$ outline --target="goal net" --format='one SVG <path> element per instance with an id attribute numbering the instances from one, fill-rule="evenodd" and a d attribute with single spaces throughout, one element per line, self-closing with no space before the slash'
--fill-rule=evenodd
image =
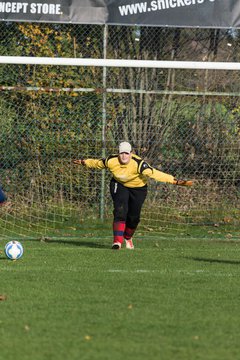
<path id="1" fill-rule="evenodd" d="M 207 62 L 198 68 L 192 63 L 186 68 L 182 69 L 182 62 L 174 64 L 170 62 L 140 65 L 126 63 L 112 64 L 95 59 L 91 65 L 72 64 L 77 58 L 61 58 L 62 64 L 50 64 L 48 59 L 35 60 L 31 56 L 24 60 L 11 57 L 1 59 L 0 69 L 2 82 L 0 86 L 1 159 L 0 174 L 1 184 L 8 195 L 9 205 L 0 209 L 1 237 L 13 238 L 26 237 L 56 237 L 75 236 L 76 230 L 83 229 L 83 235 L 90 237 L 112 219 L 112 205 L 108 189 L 110 174 L 105 171 L 90 170 L 72 164 L 72 159 L 85 158 L 101 158 L 116 152 L 119 142 L 125 140 L 133 145 L 134 151 L 153 166 L 180 179 L 191 179 L 195 180 L 193 188 L 185 188 L 149 181 L 148 197 L 144 205 L 139 233 L 162 236 L 191 234 L 191 230 L 197 226 L 204 226 L 207 232 L 217 232 L 220 225 L 230 229 L 239 227 L 240 146 L 239 133 L 239 91 L 238 70 L 232 68 L 230 64 L 219 70 L 214 69 L 214 64 Z M 60 44 L 71 41 L 71 34 L 66 31 Z M 25 28 L 23 42 L 32 37 Z M 93 47 L 95 41 L 88 39 Z M 46 49 L 46 55 L 51 56 L 50 52 Z"/>

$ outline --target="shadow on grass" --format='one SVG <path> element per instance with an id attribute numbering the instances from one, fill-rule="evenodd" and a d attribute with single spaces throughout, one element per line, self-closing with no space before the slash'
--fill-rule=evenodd
<path id="1" fill-rule="evenodd" d="M 240 260 L 232 260 L 216 259 L 207 258 L 195 257 L 185 257 L 185 259 L 190 260 L 198 261 L 200 262 L 217 263 L 225 264 L 240 265 Z"/>
<path id="2" fill-rule="evenodd" d="M 30 241 L 30 242 L 32 241 L 44 243 L 53 243 L 60 244 L 71 245 L 75 246 L 93 248 L 104 249 L 108 249 L 110 248 L 110 244 L 108 245 L 98 242 L 89 241 L 75 240 L 77 241 L 69 240 L 65 240 L 59 239 L 59 240 L 47 238 L 39 239 L 35 239 L 37 238 L 29 239 L 25 239 L 24 242 Z"/>

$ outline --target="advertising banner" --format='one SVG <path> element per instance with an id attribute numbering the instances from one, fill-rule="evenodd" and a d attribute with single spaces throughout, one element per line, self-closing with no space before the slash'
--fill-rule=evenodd
<path id="1" fill-rule="evenodd" d="M 7 21 L 49 22 L 60 23 L 99 24 L 137 25 L 183 27 L 200 27 L 223 28 L 232 28 L 240 27 L 240 0 L 148 0 L 144 1 L 134 0 L 46 0 L 40 1 L 25 0 L 21 1 L 4 1 L 0 2 L 0 21 Z"/>

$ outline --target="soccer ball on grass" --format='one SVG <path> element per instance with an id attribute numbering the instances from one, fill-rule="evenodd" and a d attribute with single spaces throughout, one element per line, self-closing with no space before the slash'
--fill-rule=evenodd
<path id="1" fill-rule="evenodd" d="M 5 253 L 8 258 L 12 260 L 16 260 L 22 257 L 23 253 L 23 247 L 21 243 L 17 241 L 9 241 L 5 246 Z"/>

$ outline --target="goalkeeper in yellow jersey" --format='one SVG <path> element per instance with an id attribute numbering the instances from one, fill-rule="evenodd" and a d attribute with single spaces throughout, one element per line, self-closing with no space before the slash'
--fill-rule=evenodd
<path id="1" fill-rule="evenodd" d="M 174 184 L 174 185 L 191 186 L 193 181 L 176 180 L 173 176 L 160 171 L 154 168 L 138 156 L 132 153 L 132 146 L 127 142 L 121 142 L 119 146 L 119 154 L 111 155 L 104 159 L 86 159 L 74 160 L 73 163 L 86 166 L 88 168 L 103 169 L 107 169 L 111 172 L 112 176 L 110 184 L 110 190 L 114 205 L 113 236 L 113 240 L 112 249 L 118 250 L 122 247 L 125 239 L 126 249 L 134 249 L 133 241 L 132 239 L 140 220 L 140 215 L 143 204 L 147 195 L 147 181 L 149 177 L 157 181 Z"/>

